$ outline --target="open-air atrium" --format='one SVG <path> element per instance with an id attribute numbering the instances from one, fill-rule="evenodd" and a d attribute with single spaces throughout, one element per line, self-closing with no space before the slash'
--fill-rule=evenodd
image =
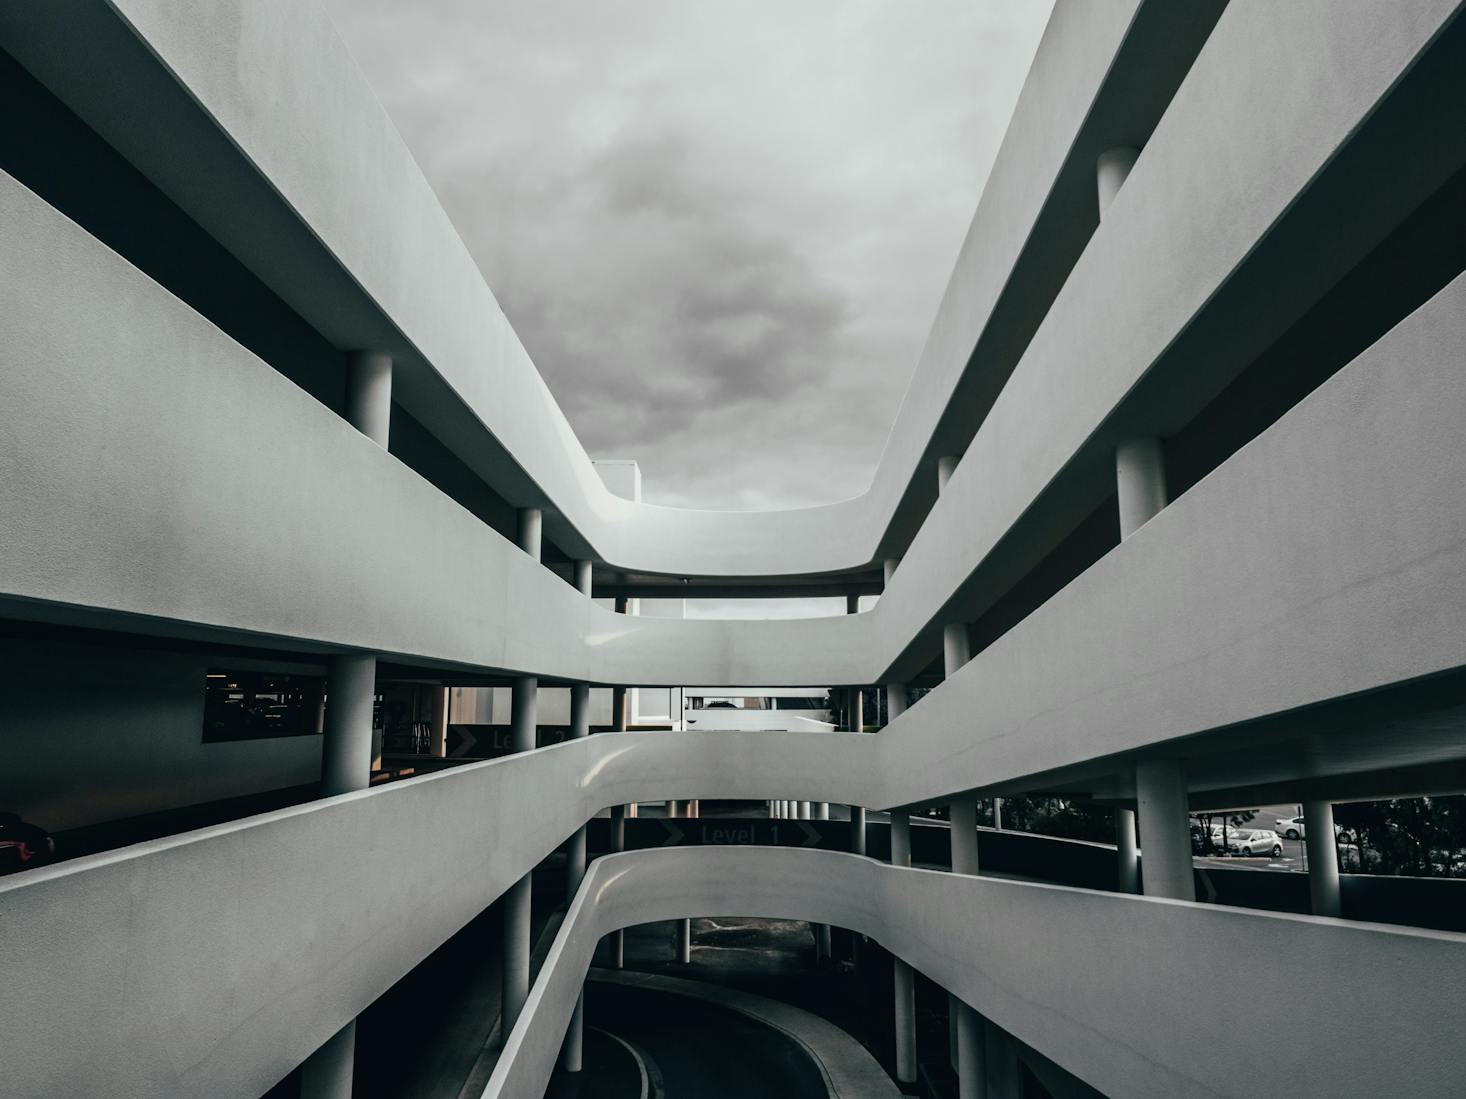
<path id="1" fill-rule="evenodd" d="M 316 0 L 11 0 L 0 11 L 0 853 L 28 862 L 0 880 L 0 1094 L 9 1099 L 621 1095 L 1444 1097 L 1466 1095 L 1466 881 L 1351 873 L 1334 816 L 1342 805 L 1466 792 L 1466 25 L 1454 0 L 1057 0 L 868 490 L 836 504 L 776 511 L 698 511 L 641 502 L 626 454 L 589 457 L 360 68 Z M 1195 813 L 1295 804 L 1303 875 L 1196 857 Z M 844 598 L 850 614 L 739 620 L 636 613 L 657 601 Z M 1015 830 L 1016 805 L 1077 805 L 1104 833 L 1084 840 Z M 795 960 L 720 986 L 710 960 L 734 939 Z M 738 1057 L 717 1086 L 677 1090 L 671 1057 L 709 1065 L 726 1026 Z M 774 1044 L 800 1083 L 733 1085 Z M 658 1055 L 652 1019 L 686 1036 Z"/>

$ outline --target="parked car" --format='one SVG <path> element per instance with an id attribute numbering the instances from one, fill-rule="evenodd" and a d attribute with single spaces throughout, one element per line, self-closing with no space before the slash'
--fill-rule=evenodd
<path id="1" fill-rule="evenodd" d="M 1191 830 L 1191 837 L 1193 854 L 1202 855 L 1223 854 L 1227 853 L 1227 847 L 1224 843 L 1223 829 L 1221 825 L 1213 825 L 1210 830 L 1208 843 L 1206 830 L 1199 824 L 1193 823 Z M 1225 839 L 1230 841 L 1240 833 L 1236 827 L 1227 830 Z"/>
<path id="2" fill-rule="evenodd" d="M 1282 857 L 1283 849 L 1279 836 L 1272 830 L 1244 830 L 1236 831 L 1230 838 L 1230 850 L 1233 855 L 1248 856 L 1269 855 L 1274 858 Z"/>
<path id="3" fill-rule="evenodd" d="M 1275 830 L 1289 840 L 1299 840 L 1305 838 L 1306 834 L 1304 817 L 1297 816 L 1290 818 L 1279 818 L 1275 820 Z"/>

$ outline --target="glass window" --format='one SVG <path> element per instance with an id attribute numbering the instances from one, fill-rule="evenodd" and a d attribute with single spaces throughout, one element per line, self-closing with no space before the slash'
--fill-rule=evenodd
<path id="1" fill-rule="evenodd" d="M 263 672 L 250 672 L 211 668 L 206 672 L 203 741 L 211 742 L 309 735 L 320 733 L 324 699 L 324 678 L 317 676 Z"/>

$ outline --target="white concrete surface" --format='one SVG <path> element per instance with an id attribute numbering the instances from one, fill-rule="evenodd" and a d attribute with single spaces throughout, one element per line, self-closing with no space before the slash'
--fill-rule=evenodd
<path id="1" fill-rule="evenodd" d="M 924 473 L 929 441 L 968 365 L 968 355 L 1025 244 L 1139 6 L 1136 0 L 1103 6 L 1066 2 L 1045 36 L 934 326 L 871 490 L 855 500 L 793 511 L 762 513 L 698 512 L 632 503 L 606 490 L 399 136 L 319 5 L 282 0 L 210 0 L 206 14 L 180 20 L 166 0 L 87 3 L 77 15 L 89 29 L 118 20 L 155 55 L 302 224 L 297 229 L 272 208 L 255 210 L 250 186 L 219 184 L 226 165 L 206 157 L 178 158 L 160 132 L 131 125 L 141 105 L 126 102 L 127 87 L 102 90 L 86 79 L 45 22 L 0 15 L 0 42 L 31 66 L 76 111 L 315 326 L 342 347 L 381 347 L 396 357 L 395 397 L 520 505 L 554 502 L 555 535 L 567 551 L 633 570 L 676 575 L 773 575 L 838 571 L 880 560 L 879 543 L 911 481 Z M 330 256 L 305 259 L 302 229 Z M 290 102 L 292 126 L 280 127 L 274 105 Z"/>
<path id="2" fill-rule="evenodd" d="M 520 1024 L 511 1032 L 484 1097 L 539 1095 L 550 1074 L 568 1015 L 599 938 L 613 928 L 698 914 L 800 919 L 846 926 L 872 937 L 972 1005 L 994 1023 L 1102 1092 L 1136 1099 L 1228 1096 L 1369 1097 L 1385 1094 L 1449 1095 L 1466 1088 L 1466 1056 L 1438 1041 L 1466 1024 L 1466 1004 L 1456 991 L 1466 972 L 1466 936 L 1169 901 L 889 866 L 848 854 L 777 848 L 640 851 L 597 860 L 553 943 Z M 1299 1020 L 1314 1020 L 1306 1041 L 1273 1043 L 1252 1055 L 1238 1056 L 1235 1043 L 1213 1041 L 1216 1018 L 1238 1018 L 1258 1003 L 1290 1003 Z M 1361 986 L 1372 990 L 1366 1004 L 1350 997 Z"/>
<path id="3" fill-rule="evenodd" d="M 92 521 L 84 529 L 59 531 L 57 514 L 18 515 L 10 526 L 34 536 L 34 548 L 10 537 L 16 564 L 6 592 L 15 597 L 460 664 L 602 682 L 879 682 L 910 644 L 933 626 L 945 605 L 1135 384 L 1449 15 L 1454 4 L 1420 4 L 1405 20 L 1380 7 L 1342 21 L 1320 4 L 1230 8 L 1037 334 L 876 608 L 844 619 L 746 623 L 638 621 L 611 625 L 572 600 L 573 591 L 505 558 L 498 537 L 348 430 L 344 424 L 56 214 L 9 183 L 3 190 L 9 278 L 0 287 L 15 370 L 7 382 L 21 447 L 49 461 L 5 484 L 8 499 L 70 498 Z M 57 427 L 84 419 L 127 459 L 99 478 L 85 451 L 54 455 Z M 434 574 L 421 582 L 454 591 L 452 624 L 426 612 L 425 592 L 399 578 L 421 573 L 424 530 L 433 530 Z M 1321 86 L 1298 80 L 1298 55 L 1349 56 L 1351 78 Z M 804 551 L 822 540 L 761 526 L 758 539 Z M 484 370 L 473 383 L 501 382 L 492 406 L 507 410 L 521 388 Z M 1233 172 L 1177 175 L 1203 149 Z M 160 520 L 164 529 L 193 528 L 197 541 L 156 550 Z M 1254 78 L 1228 96 L 1217 93 L 1243 55 Z M 692 555 L 676 561 L 674 571 L 737 572 Z M 376 593 L 367 630 L 350 621 L 364 591 Z M 231 505 L 203 498 L 220 476 L 232 481 Z M 754 570 L 787 573 L 839 563 L 846 550 L 827 560 Z M 1047 430 L 1032 433 L 1030 408 L 1048 408 Z M 331 484 L 333 500 L 307 490 L 312 476 Z M 653 541 L 669 554 L 679 538 L 659 529 Z M 189 37 L 197 32 L 159 22 L 158 35 Z M 335 542 L 374 546 L 372 555 L 334 550 Z M 174 406 L 177 422 L 157 424 L 156 408 Z M 101 357 L 113 364 L 102 384 L 91 366 Z M 253 508 L 269 509 L 270 523 L 241 519 Z M 298 498 L 281 497 L 281 479 L 299 483 Z M 999 481 L 964 470 L 1011 469 Z M 182 468 L 209 472 L 209 479 L 191 485 Z M 825 531 L 870 528 L 820 520 Z M 719 546 L 739 546 L 748 537 L 719 535 Z M 277 525 L 299 533 L 284 543 L 273 535 Z M 1263 115 L 1271 120 L 1265 132 L 1243 122 Z M 542 450 L 565 433 L 538 434 Z M 156 571 L 135 574 L 136 562 L 151 560 Z M 617 531 L 638 527 L 622 516 Z"/>
<path id="4" fill-rule="evenodd" d="M 982 878 L 968 845 L 957 844 L 956 874 L 934 874 L 823 851 L 690 849 L 612 856 L 590 869 L 513 1033 L 489 1094 L 534 1095 L 558 1052 L 595 941 L 629 923 L 723 914 L 795 918 L 872 935 L 993 1022 L 984 1056 L 1013 1066 L 1008 1033 L 1108 1095 L 1454 1095 L 1466 1090 L 1466 1058 L 1440 1037 L 1462 1030 L 1463 937 L 1193 905 L 1178 815 L 1188 795 L 1250 783 L 1304 782 L 1462 757 L 1457 727 L 1360 746 L 1336 729 L 1297 741 L 1278 718 L 1466 667 L 1466 447 L 1466 276 L 1461 276 L 1169 506 L 1155 442 L 1120 496 L 1124 541 L 969 661 L 967 628 L 1114 489 L 1115 448 L 1175 431 L 1353 267 L 1389 226 L 1389 210 L 1340 218 L 1317 181 L 1362 150 L 1370 117 L 1418 92 L 1400 90 L 1461 10 L 1459 1 L 1231 3 L 1151 133 L 1118 132 L 1149 91 L 1137 35 L 1162 43 L 1216 5 L 1060 0 L 869 492 L 854 500 L 778 514 L 676 511 L 622 498 L 603 485 L 390 123 L 318 6 L 279 0 L 77 0 L 60 20 L 25 4 L 0 8 L 0 43 L 342 352 L 360 352 L 344 418 L 306 394 L 12 178 L 0 174 L 0 611 L 9 616 L 197 641 L 521 680 L 516 747 L 531 748 L 538 681 L 575 686 L 577 731 L 588 721 L 583 685 L 890 683 L 894 698 L 949 643 L 948 679 L 876 736 L 728 731 L 596 736 L 29 872 L 0 883 L 0 1012 L 10 1023 L 1 1088 L 32 1099 L 89 1095 L 256 1098 L 607 805 L 777 796 L 793 818 L 829 801 L 882 808 L 955 801 L 964 825 L 977 797 L 1043 787 L 1138 797 L 1152 885 L 1181 900 L 1104 894 Z M 147 692 L 116 691 L 99 675 L 42 714 L 25 693 L 40 658 L 20 653 L 0 675 L 25 724 L 1 729 L 0 795 L 81 823 L 317 778 L 318 738 L 203 745 L 187 737 L 198 660 L 158 656 Z M 616 614 L 537 562 L 541 511 L 544 536 L 575 559 L 664 576 L 810 578 L 902 559 L 869 612 L 789 622 L 674 620 Z M 391 397 L 526 517 L 524 553 L 384 451 Z M 1285 1004 L 1304 1039 L 1240 1057 L 1214 1026 L 1258 1001 Z M 1398 217 L 1465 159 L 1460 146 L 1441 140 L 1379 191 Z M 1004 288 L 1065 249 L 1062 286 L 1018 320 Z M 113 751 L 96 728 L 106 721 L 151 755 Z M 1292 223 L 1292 254 L 1249 266 Z M 1098 166 L 1099 151 L 1143 141 L 1145 153 Z M 154 733 L 125 711 L 130 698 L 166 721 Z M 1202 322 L 1226 337 L 1177 353 Z"/>

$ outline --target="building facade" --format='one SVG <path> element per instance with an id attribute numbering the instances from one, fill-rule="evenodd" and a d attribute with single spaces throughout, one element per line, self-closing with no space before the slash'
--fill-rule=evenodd
<path id="1" fill-rule="evenodd" d="M 56 833 L 229 804 L 206 824 L 0 878 L 0 1004 L 9 1024 L 0 1087 L 5 1096 L 259 1097 L 291 1077 L 309 1097 L 350 1095 L 356 1016 L 485 909 L 502 911 L 502 1046 L 484 1096 L 540 1096 L 556 1064 L 579 1067 L 580 991 L 594 951 L 629 925 L 713 915 L 773 916 L 850 929 L 891 954 L 897 1080 L 914 1080 L 916 975 L 950 992 L 960 1095 L 1016 1096 L 1019 1061 L 1052 1066 L 1051 1094 L 1128 1096 L 1466 1095 L 1466 934 L 1353 918 L 1328 841 L 1333 803 L 1466 789 L 1466 446 L 1466 25 L 1457 0 L 1058 0 L 869 491 L 829 506 L 761 514 L 655 508 L 603 483 L 325 12 L 303 0 L 77 0 L 0 6 L 0 617 L 0 808 Z M 1301 802 L 1314 851 L 1306 913 L 1218 903 L 1193 870 L 1187 811 L 1267 801 Z M 1054 791 L 1113 809 L 1113 888 L 984 873 L 977 809 L 989 799 Z M 586 822 L 607 812 L 613 853 L 632 805 L 740 799 L 778 814 L 849 805 L 850 850 L 667 847 L 586 860 Z M 850 706 L 841 732 L 679 727 L 672 692 L 686 685 L 882 688 L 882 728 Z M 874 595 L 870 610 L 817 620 L 725 621 L 627 614 L 640 599 Z M 452 691 L 508 698 L 507 755 L 451 767 Z M 562 850 L 569 866 L 563 920 L 531 982 L 529 875 Z M 1241 1054 L 1214 1027 L 1263 1003 L 1287 1009 L 1301 1033 Z M 950 822 L 950 872 L 911 867 L 909 817 L 939 805 Z M 627 690 L 665 693 L 670 729 L 633 730 Z M 540 745 L 539 691 L 563 695 L 565 741 Z M 866 809 L 889 813 L 889 860 L 866 856 Z"/>

